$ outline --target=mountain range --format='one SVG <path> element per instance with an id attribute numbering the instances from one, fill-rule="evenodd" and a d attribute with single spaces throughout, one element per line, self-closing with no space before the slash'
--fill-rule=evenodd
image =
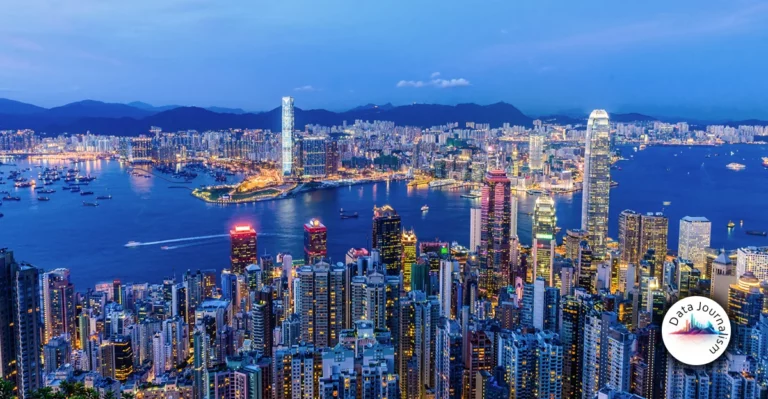
<path id="1" fill-rule="evenodd" d="M 276 131 L 281 129 L 281 111 L 280 107 L 264 112 L 248 112 L 239 108 L 210 107 L 206 108 L 173 105 L 155 106 L 139 101 L 123 104 L 86 100 L 51 108 L 45 108 L 0 97 L 0 130 L 11 129 L 31 129 L 45 134 L 82 133 L 89 131 L 93 133 L 129 136 L 147 133 L 151 126 L 160 126 L 166 131 L 173 131 L 193 129 L 201 131 L 234 128 L 261 128 Z M 502 102 L 487 105 L 469 104 L 448 105 L 428 104 L 414 104 L 401 106 L 368 104 L 342 112 L 336 112 L 320 109 L 307 110 L 295 108 L 295 127 L 300 128 L 308 124 L 316 124 L 325 126 L 340 125 L 345 121 L 351 124 L 356 120 L 381 120 L 392 121 L 399 125 L 427 127 L 456 122 L 463 127 L 466 122 L 488 123 L 493 127 L 499 127 L 505 124 L 530 126 L 535 118 L 526 115 L 513 105 Z M 634 113 L 623 114 L 615 113 L 611 115 L 612 121 L 621 122 L 665 120 L 642 114 Z M 582 119 L 564 115 L 539 116 L 543 120 L 566 124 L 577 124 L 586 122 L 586 116 Z M 732 122 L 728 124 L 755 124 L 768 125 L 765 121 L 750 120 L 742 122 Z"/>

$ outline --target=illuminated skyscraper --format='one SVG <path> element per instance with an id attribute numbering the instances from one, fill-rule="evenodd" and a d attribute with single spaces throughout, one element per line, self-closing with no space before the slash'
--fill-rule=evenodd
<path id="1" fill-rule="evenodd" d="M 619 214 L 619 236 L 618 238 L 619 242 L 620 260 L 624 265 L 633 264 L 637 265 L 642 257 L 640 250 L 641 215 L 635 211 L 626 209 Z"/>
<path id="2" fill-rule="evenodd" d="M 294 120 L 294 99 L 288 96 L 282 98 L 282 171 L 284 176 L 290 176 L 292 172 L 293 160 L 293 142 Z"/>
<path id="3" fill-rule="evenodd" d="M 533 171 L 539 171 L 543 169 L 544 161 L 544 153 L 543 155 L 544 147 L 544 137 L 537 131 L 533 131 L 529 138 L 529 169 Z"/>
<path id="4" fill-rule="evenodd" d="M 565 247 L 565 258 L 573 260 L 575 263 L 578 259 L 579 248 L 581 241 L 586 240 L 586 234 L 583 230 L 577 229 L 567 229 L 563 240 Z"/>
<path id="5" fill-rule="evenodd" d="M 480 287 L 488 296 L 493 297 L 498 294 L 499 287 L 510 283 L 510 244 L 511 218 L 510 181 L 502 170 L 492 170 L 487 173 L 484 186 L 482 190 L 481 209 L 481 239 L 479 255 L 480 259 L 481 276 Z"/>
<path id="6" fill-rule="evenodd" d="M 554 251 L 556 244 L 555 231 L 556 221 L 554 201 L 549 195 L 542 195 L 536 198 L 533 219 L 533 245 L 532 249 L 533 255 L 534 279 L 541 276 L 551 287 L 554 283 L 554 277 L 552 274 L 552 267 L 554 256 Z"/>
<path id="7" fill-rule="evenodd" d="M 305 264 L 310 265 L 314 264 L 326 258 L 327 254 L 327 228 L 317 219 L 311 219 L 308 223 L 304 224 L 304 258 Z"/>
<path id="8" fill-rule="evenodd" d="M 402 262 L 404 291 L 409 292 L 411 288 L 412 267 L 415 262 L 416 264 L 417 256 L 416 248 L 417 244 L 417 238 L 413 230 L 409 231 L 403 231 L 402 236 L 403 259 Z"/>
<path id="9" fill-rule="evenodd" d="M 2 249 L 0 255 L 6 255 L 4 260 L 0 256 L 0 265 L 3 269 L 1 278 L 4 292 L 8 290 L 10 295 L 11 319 L 8 323 L 3 325 L 3 334 L 10 332 L 14 335 L 10 338 L 14 349 L 1 354 L 4 367 L 6 362 L 6 357 L 14 356 L 12 360 L 16 377 L 16 384 L 21 399 L 28 398 L 31 392 L 43 386 L 40 361 L 42 344 L 41 339 L 41 316 L 39 287 L 40 281 L 40 270 L 30 265 L 14 263 L 12 254 Z M 4 351 L 7 337 L 2 336 Z M 11 374 L 2 374 L 6 378 L 13 378 Z M 6 285 L 5 279 L 10 277 L 10 284 Z"/>
<path id="10" fill-rule="evenodd" d="M 581 229 L 587 231 L 587 238 L 595 257 L 601 259 L 606 255 L 606 238 L 608 226 L 610 185 L 611 181 L 610 174 L 611 155 L 610 142 L 610 131 L 609 118 L 607 112 L 603 110 L 594 110 L 589 117 L 587 128 L 585 149 L 583 179 L 582 188 L 583 186 Z"/>
<path id="11" fill-rule="evenodd" d="M 640 254 L 646 254 L 650 249 L 654 249 L 654 275 L 658 280 L 662 287 L 668 282 L 664 280 L 663 272 L 668 246 L 668 218 L 661 213 L 648 213 L 641 216 L 640 247 Z"/>
<path id="12" fill-rule="evenodd" d="M 65 334 L 69 334 L 72 341 L 76 340 L 77 334 L 75 330 L 75 314 L 76 308 L 74 287 L 70 280 L 70 273 L 68 269 L 60 268 L 43 274 L 42 284 L 43 288 L 43 303 L 45 332 L 43 342 L 46 343 L 55 337 Z"/>
<path id="13" fill-rule="evenodd" d="M 323 177 L 327 174 L 326 169 L 326 159 L 327 151 L 326 146 L 327 142 L 327 138 L 322 136 L 309 136 L 303 138 L 301 142 L 302 151 L 301 152 L 302 159 L 303 175 L 307 177 Z"/>
<path id="14" fill-rule="evenodd" d="M 481 208 L 476 208 L 474 207 L 470 209 L 470 245 L 469 250 L 472 252 L 476 252 L 481 244 L 482 216 L 482 212 Z"/>
<path id="15" fill-rule="evenodd" d="M 334 346 L 338 343 L 340 331 L 346 328 L 345 321 L 347 304 L 347 269 L 342 266 L 332 266 L 325 262 L 320 262 L 314 265 L 305 265 L 298 271 L 299 289 L 297 296 L 300 302 L 298 309 L 301 321 L 301 340 L 320 348 Z"/>
<path id="16" fill-rule="evenodd" d="M 711 223 L 706 217 L 698 217 L 686 216 L 680 220 L 680 226 L 678 248 L 678 257 L 685 259 L 690 260 L 696 268 L 703 272 L 706 272 L 706 254 L 705 249 L 710 246 L 711 234 Z M 710 276 L 705 277 L 710 278 Z"/>
<path id="17" fill-rule="evenodd" d="M 747 272 L 738 278 L 738 283 L 730 285 L 729 290 L 728 309 L 727 307 L 728 315 L 735 330 L 733 334 L 735 341 L 734 347 L 749 355 L 755 355 L 752 347 L 758 347 L 757 342 L 753 345 L 750 341 L 751 336 L 760 334 L 753 334 L 754 329 L 760 320 L 763 306 L 764 295 L 760 288 L 760 282 L 751 272 Z"/>
<path id="18" fill-rule="evenodd" d="M 379 251 L 381 263 L 386 266 L 387 275 L 395 276 L 400 274 L 403 253 L 402 240 L 402 230 L 400 217 L 394 209 L 387 204 L 382 207 L 374 207 L 373 212 L 373 224 L 372 247 Z"/>
<path id="19" fill-rule="evenodd" d="M 248 265 L 257 263 L 257 236 L 255 231 L 251 226 L 241 225 L 230 231 L 231 249 L 231 269 L 234 274 L 242 275 Z"/>

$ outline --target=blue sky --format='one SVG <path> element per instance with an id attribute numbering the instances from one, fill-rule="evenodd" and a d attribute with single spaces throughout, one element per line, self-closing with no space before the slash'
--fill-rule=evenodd
<path id="1" fill-rule="evenodd" d="M 600 107 L 615 111 L 637 111 L 669 116 L 768 117 L 768 2 L 745 0 L 715 1 L 627 1 L 464 0 L 422 1 L 176 0 L 29 0 L 5 3 L 0 14 L 0 96 L 50 107 L 87 98 L 111 102 L 145 101 L 157 105 L 170 104 L 241 107 L 250 110 L 265 110 L 279 106 L 279 96 L 294 95 L 298 107 L 340 110 L 369 102 L 403 104 L 414 102 L 446 103 L 508 101 L 532 115 Z"/>

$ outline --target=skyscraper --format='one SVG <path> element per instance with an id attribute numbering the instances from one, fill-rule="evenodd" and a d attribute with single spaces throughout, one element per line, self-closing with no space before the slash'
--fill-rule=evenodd
<path id="1" fill-rule="evenodd" d="M 282 98 L 282 172 L 284 176 L 290 176 L 292 172 L 293 162 L 293 142 L 294 120 L 294 98 L 286 96 Z"/>
<path id="2" fill-rule="evenodd" d="M 481 244 L 482 216 L 482 212 L 481 208 L 474 207 L 470 209 L 470 251 L 476 252 Z"/>
<path id="3" fill-rule="evenodd" d="M 487 173 L 484 186 L 482 190 L 481 209 L 481 230 L 480 257 L 481 279 L 480 283 L 481 289 L 490 297 L 495 297 L 498 293 L 499 287 L 510 283 L 510 224 L 511 218 L 510 181 L 502 170 L 492 170 Z"/>
<path id="4" fill-rule="evenodd" d="M 532 131 L 529 137 L 529 169 L 532 171 L 540 171 L 543 169 L 544 159 L 544 153 L 543 155 L 544 147 L 544 138 L 539 131 Z"/>
<path id="5" fill-rule="evenodd" d="M 231 250 L 231 269 L 234 274 L 242 275 L 248 265 L 257 263 L 257 236 L 255 231 L 251 226 L 241 225 L 230 230 Z"/>
<path id="6" fill-rule="evenodd" d="M 706 254 L 705 249 L 710 246 L 711 232 L 711 223 L 706 217 L 699 217 L 685 216 L 680 221 L 680 226 L 678 248 L 678 257 L 685 259 L 690 260 L 696 268 L 703 272 L 706 272 Z M 710 276 L 705 277 L 710 278 Z"/>
<path id="7" fill-rule="evenodd" d="M 46 343 L 55 337 L 65 334 L 69 334 L 72 341 L 76 340 L 77 334 L 75 330 L 75 313 L 76 309 L 74 285 L 70 282 L 70 273 L 68 269 L 60 268 L 43 274 L 42 284 L 43 290 L 43 296 L 44 322 L 45 330 L 43 342 Z"/>
<path id="8" fill-rule="evenodd" d="M 327 142 L 327 138 L 322 136 L 309 136 L 303 138 L 301 142 L 302 149 L 301 153 L 303 170 L 303 176 L 310 177 L 323 177 L 327 174 L 326 169 L 326 159 L 327 151 L 326 146 Z"/>
<path id="9" fill-rule="evenodd" d="M 750 339 L 753 329 L 759 321 L 763 306 L 764 295 L 760 288 L 760 281 L 750 272 L 746 272 L 740 276 L 737 283 L 730 286 L 729 291 L 728 307 L 727 310 L 732 324 L 735 330 L 733 335 L 735 339 L 734 347 L 749 355 L 753 355 L 752 346 Z"/>
<path id="10" fill-rule="evenodd" d="M 401 218 L 393 208 L 387 204 L 381 207 L 374 207 L 373 212 L 373 224 L 372 247 L 379 251 L 381 263 L 386 266 L 387 275 L 395 276 L 400 274 L 403 253 L 402 242 L 402 235 Z"/>
<path id="11" fill-rule="evenodd" d="M 620 259 L 623 265 L 634 264 L 637 266 L 644 253 L 640 253 L 640 242 L 641 220 L 641 215 L 635 211 L 626 209 L 619 214 L 619 243 Z"/>
<path id="12" fill-rule="evenodd" d="M 585 149 L 583 179 L 583 186 L 581 229 L 587 231 L 588 241 L 595 257 L 601 259 L 606 255 L 606 238 L 608 226 L 610 186 L 611 181 L 610 172 L 611 157 L 609 116 L 605 110 L 594 110 L 589 117 L 587 128 Z"/>
<path id="13" fill-rule="evenodd" d="M 412 267 L 415 262 L 416 264 L 417 256 L 416 248 L 417 244 L 417 238 L 413 230 L 405 230 L 402 234 L 402 241 L 403 257 L 402 261 L 403 277 L 403 287 L 406 292 L 411 291 Z"/>
<path id="14" fill-rule="evenodd" d="M 326 258 L 327 254 L 327 228 L 318 219 L 314 218 L 303 226 L 304 230 L 304 260 L 306 265 L 311 265 Z"/>
<path id="15" fill-rule="evenodd" d="M 552 268 L 556 243 L 555 233 L 556 221 L 554 200 L 549 195 L 541 195 L 536 199 L 535 203 L 533 219 L 533 245 L 532 249 L 533 257 L 533 265 L 534 269 L 533 278 L 542 277 L 550 286 L 554 284 L 554 277 L 552 274 Z"/>
<path id="16" fill-rule="evenodd" d="M 661 213 L 650 213 L 650 212 L 641 216 L 640 250 L 639 254 L 646 254 L 648 250 L 654 249 L 654 275 L 662 286 L 667 283 L 663 277 L 664 264 L 668 248 L 668 218 Z"/>
<path id="17" fill-rule="evenodd" d="M 30 265 L 21 264 L 17 268 L 12 282 L 13 316 L 12 328 L 15 335 L 15 354 L 17 387 L 22 399 L 28 398 L 31 392 L 43 386 L 40 361 L 42 344 L 40 335 L 41 327 L 40 297 L 39 292 L 40 270 Z"/>
<path id="18" fill-rule="evenodd" d="M 340 332 L 345 328 L 346 304 L 347 276 L 347 269 L 342 266 L 332 266 L 324 262 L 320 262 L 314 265 L 305 265 L 298 271 L 299 289 L 297 296 L 300 302 L 299 313 L 301 320 L 301 340 L 314 345 L 319 348 L 335 346 L 338 342 Z"/>

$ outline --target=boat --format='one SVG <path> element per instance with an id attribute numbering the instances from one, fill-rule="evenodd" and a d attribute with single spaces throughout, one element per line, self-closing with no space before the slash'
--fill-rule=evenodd
<path id="1" fill-rule="evenodd" d="M 764 167 L 768 167 L 768 157 L 764 157 L 760 159 L 762 159 L 762 164 Z"/>
<path id="2" fill-rule="evenodd" d="M 91 191 L 82 191 L 80 194 L 82 196 L 91 195 L 95 194 Z"/>
<path id="3" fill-rule="evenodd" d="M 50 201 L 50 198 L 48 197 L 42 196 L 38 196 L 37 199 L 39 201 Z"/>
<path id="4" fill-rule="evenodd" d="M 768 236 L 768 232 L 764 231 L 748 230 L 747 229 L 746 234 L 756 236 L 764 236 L 762 237 Z"/>
<path id="5" fill-rule="evenodd" d="M 80 192 L 80 188 L 77 186 L 73 187 L 72 186 L 70 192 L 75 193 Z"/>
<path id="6" fill-rule="evenodd" d="M 730 163 L 725 167 L 731 170 L 737 171 L 745 169 L 746 167 L 745 165 L 733 162 L 734 163 Z"/>
<path id="7" fill-rule="evenodd" d="M 7 195 L 1 199 L 3 199 L 3 201 L 19 201 L 21 200 L 20 197 L 16 196 L 13 196 Z"/>
<path id="8" fill-rule="evenodd" d="M 735 227 L 735 223 L 733 221 L 729 221 L 727 225 L 729 229 L 731 229 Z"/>
<path id="9" fill-rule="evenodd" d="M 112 196 L 110 195 L 104 195 L 100 196 L 97 196 L 97 199 L 100 200 L 108 200 L 112 199 Z"/>
<path id="10" fill-rule="evenodd" d="M 479 190 L 473 190 L 468 193 L 461 194 L 460 197 L 463 198 L 469 198 L 473 199 L 480 198 L 481 196 L 481 191 Z"/>
<path id="11" fill-rule="evenodd" d="M 341 219 L 345 219 L 358 218 L 359 216 L 357 212 L 350 214 L 343 213 L 340 215 Z"/>
<path id="12" fill-rule="evenodd" d="M 130 247 L 128 248 L 140 246 L 141 244 L 140 242 L 134 241 L 129 241 L 126 245 L 125 243 L 125 247 Z"/>
<path id="13" fill-rule="evenodd" d="M 71 190 L 71 187 L 67 186 L 62 187 L 63 190 Z"/>
<path id="14" fill-rule="evenodd" d="M 641 144 L 639 147 L 639 151 L 640 149 L 641 151 L 646 149 L 646 145 L 645 144 Z"/>
<path id="15" fill-rule="evenodd" d="M 744 221 L 742 220 L 740 220 L 740 227 L 743 227 Z"/>
<path id="16" fill-rule="evenodd" d="M 95 207 L 99 205 L 97 202 L 89 202 L 83 201 L 83 205 L 86 206 L 91 207 Z"/>
<path id="17" fill-rule="evenodd" d="M 530 189 L 526 191 L 528 195 L 529 194 L 532 195 L 543 194 L 544 192 L 542 190 Z"/>
<path id="18" fill-rule="evenodd" d="M 425 205 L 421 207 L 421 211 L 424 212 L 428 211 L 429 209 L 428 205 Z"/>

